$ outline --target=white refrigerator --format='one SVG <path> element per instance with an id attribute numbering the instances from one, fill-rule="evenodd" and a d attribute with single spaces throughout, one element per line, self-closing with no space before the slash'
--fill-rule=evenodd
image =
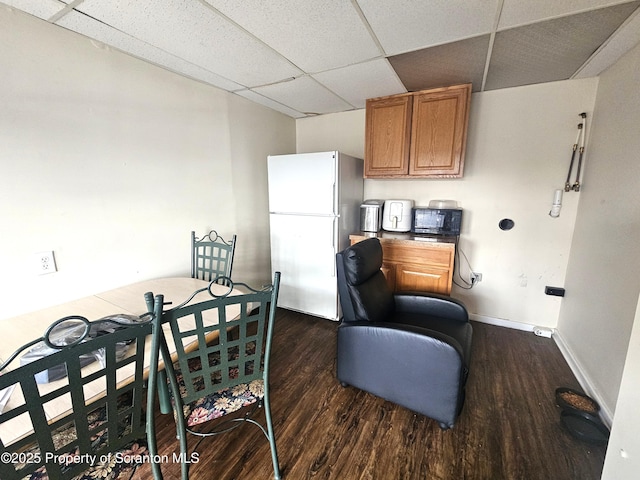
<path id="1" fill-rule="evenodd" d="M 268 156 L 268 171 L 271 256 L 272 276 L 275 271 L 281 271 L 281 277 L 278 306 L 333 320 L 339 320 L 340 312 L 337 288 L 335 254 L 349 245 L 349 234 L 359 230 L 359 212 L 363 197 L 363 161 L 336 151 L 328 152 Z"/>

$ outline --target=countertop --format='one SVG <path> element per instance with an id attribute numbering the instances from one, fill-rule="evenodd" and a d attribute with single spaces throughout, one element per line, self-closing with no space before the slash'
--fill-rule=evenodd
<path id="1" fill-rule="evenodd" d="M 382 230 L 378 232 L 355 232 L 350 235 L 350 239 L 357 237 L 371 238 L 376 237 L 382 240 L 391 240 L 411 242 L 427 243 L 432 244 L 435 246 L 446 246 L 457 243 L 457 237 L 453 236 L 446 236 L 422 234 L 418 234 L 410 232 L 388 232 Z"/>

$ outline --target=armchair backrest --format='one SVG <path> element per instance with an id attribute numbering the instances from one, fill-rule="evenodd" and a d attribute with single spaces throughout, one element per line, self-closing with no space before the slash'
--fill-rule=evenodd
<path id="1" fill-rule="evenodd" d="M 390 289 L 381 270 L 382 262 L 382 248 L 377 238 L 369 238 L 351 246 L 336 255 L 338 288 L 343 315 L 343 320 L 348 322 L 359 321 L 365 321 L 376 322 L 383 321 L 393 314 L 395 307 L 393 293 Z"/>

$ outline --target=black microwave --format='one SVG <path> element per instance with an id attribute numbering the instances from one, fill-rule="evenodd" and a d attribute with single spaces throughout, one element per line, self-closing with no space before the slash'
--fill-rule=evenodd
<path id="1" fill-rule="evenodd" d="M 423 207 L 416 207 L 412 209 L 412 226 L 411 231 L 415 233 L 436 235 L 459 236 L 461 228 L 462 213 L 462 209 L 439 209 Z"/>

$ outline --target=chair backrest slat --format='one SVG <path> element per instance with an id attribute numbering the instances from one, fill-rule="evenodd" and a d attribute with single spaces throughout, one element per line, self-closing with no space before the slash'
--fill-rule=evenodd
<path id="1" fill-rule="evenodd" d="M 145 342 L 157 321 L 149 319 L 123 324 L 112 320 L 86 321 L 92 330 L 107 325 L 108 329 L 87 337 L 79 343 L 47 350 L 45 355 L 11 369 L 14 364 L 4 365 L 0 377 L 0 390 L 13 387 L 13 395 L 20 392 L 25 400 L 16 399 L 14 406 L 10 401 L 0 415 L 0 425 L 18 419 L 31 422 L 32 431 L 17 439 L 0 439 L 0 454 L 7 453 L 17 458 L 27 458 L 32 461 L 22 463 L 0 462 L 0 479 L 5 480 L 21 479 L 46 472 L 50 480 L 73 478 L 88 469 L 93 461 L 105 458 L 133 442 L 146 437 L 144 401 L 146 393 L 146 382 L 144 376 Z M 62 398 L 68 405 L 60 418 L 50 419 L 47 410 Z M 29 349 L 23 347 L 15 358 L 15 364 Z M 48 382 L 54 372 L 62 372 L 62 378 Z M 104 389 L 103 394 L 94 395 L 93 388 Z M 44 340 L 34 346 L 42 348 L 46 345 Z M 129 383 L 122 382 L 117 374 L 128 379 Z M 92 355 L 96 360 L 87 365 Z M 49 375 L 43 382 L 43 375 Z"/>
<path id="2" fill-rule="evenodd" d="M 274 293 L 274 288 L 238 295 L 230 295 L 216 298 L 164 312 L 162 322 L 170 325 L 171 334 L 176 345 L 178 374 L 184 383 L 182 402 L 188 403 L 214 392 L 258 379 L 262 379 L 264 374 L 264 352 L 267 330 L 272 328 L 274 313 L 270 307 Z M 190 352 L 185 351 L 184 345 L 192 342 L 195 336 L 198 340 L 198 349 Z"/>
<path id="3" fill-rule="evenodd" d="M 191 277 L 207 281 L 211 281 L 223 276 L 231 278 L 236 241 L 236 235 L 233 235 L 231 240 L 227 241 L 214 230 L 213 230 L 201 238 L 197 238 L 194 231 L 191 232 L 191 246 L 192 250 L 191 273 Z"/>
<path id="4" fill-rule="evenodd" d="M 230 430 L 246 421 L 259 426 L 269 441 L 275 479 L 281 479 L 269 398 L 269 364 L 280 278 L 280 272 L 275 272 L 272 286 L 257 291 L 247 285 L 234 282 L 229 277 L 221 277 L 211 282 L 208 287 L 197 291 L 181 304 L 158 315 L 163 326 L 168 324 L 169 328 L 159 328 L 154 332 L 151 355 L 152 360 L 151 371 L 156 371 L 160 364 L 160 352 L 165 372 L 150 381 L 150 388 L 155 388 L 159 392 L 161 411 L 166 414 L 173 407 L 181 455 L 188 456 L 187 432 L 194 432 L 193 427 L 213 419 L 218 419 L 249 405 L 264 406 L 265 426 L 251 418 L 251 412 L 196 434 L 203 436 L 216 435 Z M 181 464 L 181 480 L 188 480 L 189 472 L 188 461 Z M 150 434 L 150 454 L 157 452 L 157 445 Z M 153 294 L 149 292 L 144 295 L 149 309 L 152 305 Z M 175 356 L 169 355 L 168 340 L 175 344 Z M 158 295 L 155 306 L 163 304 L 162 295 Z M 209 296 L 201 300 L 206 291 Z"/>

